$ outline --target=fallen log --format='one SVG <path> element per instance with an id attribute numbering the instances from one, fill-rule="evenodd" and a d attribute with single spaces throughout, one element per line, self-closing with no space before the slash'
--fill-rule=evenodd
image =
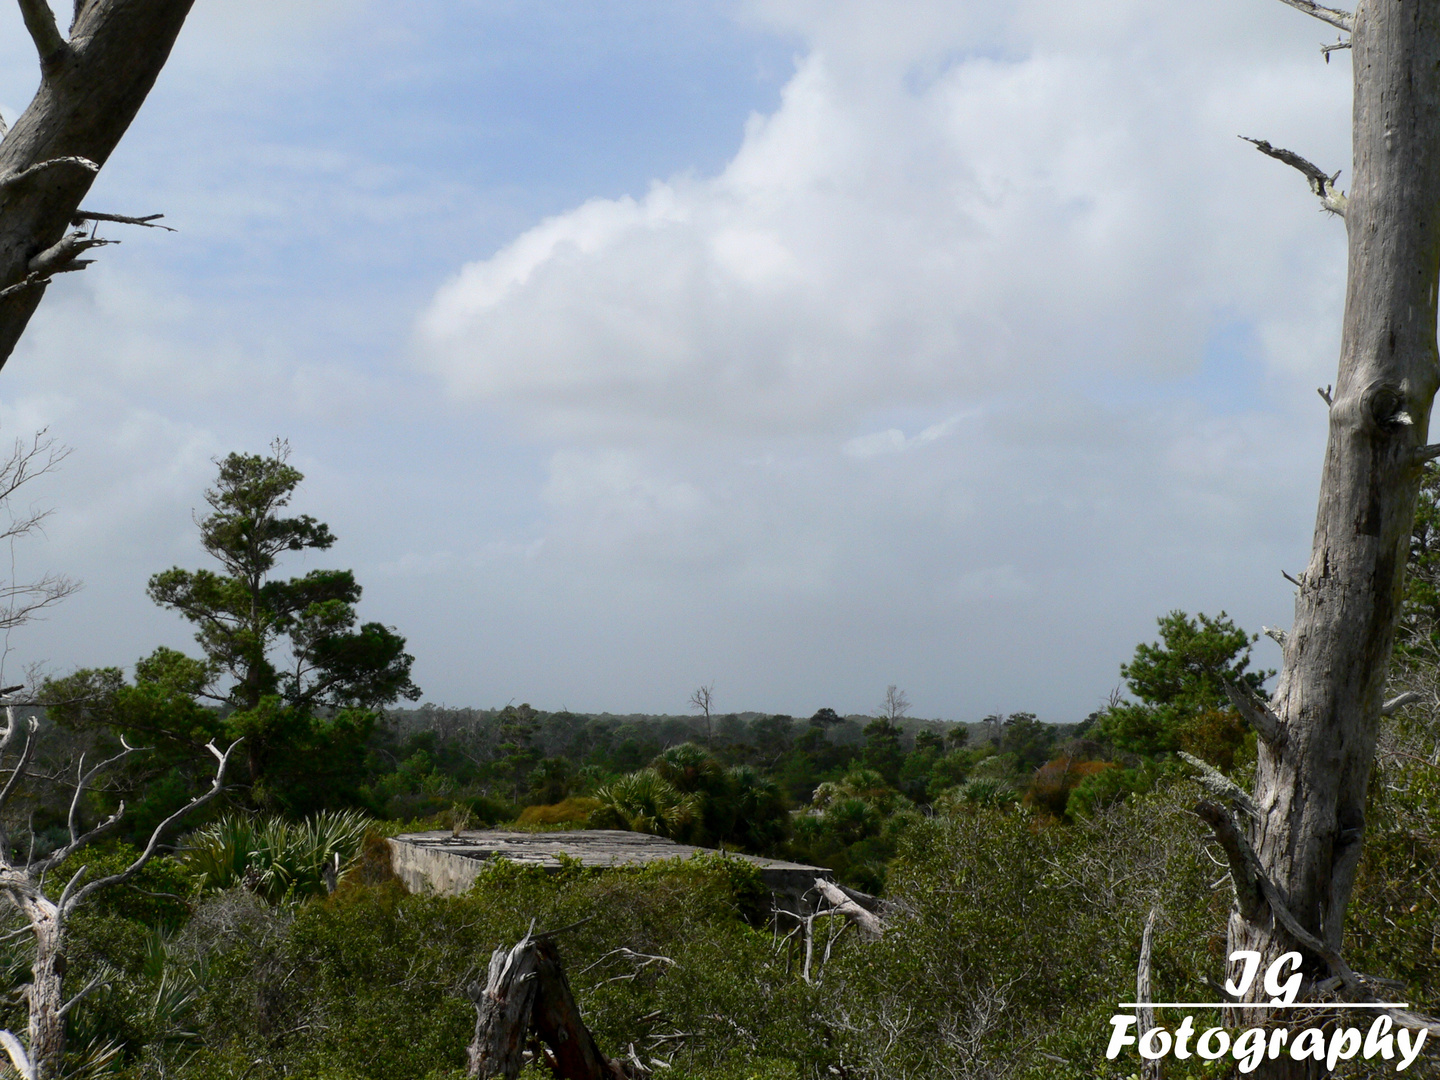
<path id="1" fill-rule="evenodd" d="M 556 948 L 545 935 L 534 936 L 529 932 L 512 948 L 497 947 L 490 960 L 486 985 L 471 984 L 470 995 L 477 1012 L 475 1035 L 469 1047 L 467 1075 L 478 1080 L 516 1080 L 525 1062 L 526 1045 L 537 1039 L 548 1047 L 546 1061 L 556 1076 L 566 1080 L 633 1080 L 629 1069 L 604 1055 L 583 1020 Z"/>
<path id="2" fill-rule="evenodd" d="M 852 899 L 834 883 L 818 877 L 814 885 L 830 906 L 826 913 L 835 912 L 843 915 L 856 925 L 863 937 L 869 940 L 879 940 L 883 934 L 884 925 L 881 919 Z"/>

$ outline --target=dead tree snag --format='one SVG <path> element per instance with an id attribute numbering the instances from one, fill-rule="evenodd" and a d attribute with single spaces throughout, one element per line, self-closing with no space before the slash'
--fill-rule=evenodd
<path id="1" fill-rule="evenodd" d="M 1329 431 L 1310 563 L 1298 580 L 1294 625 L 1283 636 L 1284 662 L 1270 702 L 1236 701 L 1260 735 L 1257 774 L 1250 804 L 1206 802 L 1199 809 L 1228 855 L 1238 895 L 1228 926 L 1229 951 L 1256 950 L 1267 966 L 1288 950 L 1302 953 L 1307 989 L 1339 981 L 1351 1001 L 1369 996 L 1365 981 L 1342 961 L 1344 923 L 1365 831 L 1364 807 L 1396 623 L 1422 461 L 1433 455 L 1425 439 L 1440 373 L 1436 336 L 1437 281 L 1440 277 L 1440 7 L 1362 0 L 1353 15 L 1304 0 L 1283 1 L 1350 34 L 1354 74 L 1353 181 L 1348 197 L 1335 189 L 1336 178 L 1298 155 L 1258 140 L 1259 150 L 1301 171 L 1324 208 L 1343 217 L 1348 237 L 1348 276 L 1338 377 L 1327 402 Z M 1309 1077 L 1314 1066 L 1284 1057 L 1263 1063 L 1260 1076 Z M 1246 1025 L 1269 1022 L 1268 1010 L 1246 1007 L 1268 996 L 1253 986 L 1234 1017 Z"/>
<path id="2" fill-rule="evenodd" d="M 0 323 L 0 366 L 8 359 L 55 274 L 83 269 L 90 261 L 79 256 L 106 243 L 85 227 L 101 221 L 150 226 L 156 215 L 134 217 L 81 210 L 80 202 L 145 100 L 167 58 L 194 0 L 77 0 L 68 37 L 61 34 L 47 0 L 17 0 L 25 23 L 38 53 L 41 81 L 33 100 L 7 132 L 0 123 Z"/>
<path id="3" fill-rule="evenodd" d="M 477 1015 L 475 1035 L 468 1052 L 468 1075 L 483 1080 L 499 1077 L 515 1080 L 524 1064 L 527 1045 L 537 1040 L 544 1044 L 546 1060 L 555 1075 L 566 1080 L 630 1080 L 631 1071 L 604 1055 L 583 1021 L 557 950 L 547 936 L 528 933 L 512 948 L 497 947 L 490 960 L 486 985 L 473 984 L 469 990 Z"/>
<path id="4" fill-rule="evenodd" d="M 123 802 L 113 814 L 87 829 L 81 824 L 80 809 L 87 791 L 111 768 L 138 751 L 122 742 L 120 753 L 87 767 L 83 755 L 76 768 L 67 824 L 68 840 L 44 857 L 17 859 L 11 837 L 2 822 L 25 786 L 52 780 L 37 774 L 34 763 L 38 720 L 21 721 L 12 702 L 5 707 L 5 725 L 0 731 L 0 832 L 0 896 L 25 917 L 33 936 L 35 948 L 31 982 L 23 989 L 29 1020 L 24 1043 L 9 1030 L 0 1031 L 0 1041 L 17 1073 L 26 1080 L 48 1080 L 59 1075 L 64 1060 L 66 1019 L 75 1005 L 100 984 L 94 981 L 66 1000 L 63 991 L 67 926 L 75 911 L 98 890 L 130 880 L 155 854 L 162 838 L 183 816 L 213 799 L 223 789 L 224 773 L 236 743 L 223 752 L 208 744 L 218 763 L 211 788 L 157 825 L 143 851 L 123 871 L 86 881 L 87 867 L 81 866 L 64 886 L 57 900 L 45 892 L 45 876 L 115 826 L 125 813 Z"/>

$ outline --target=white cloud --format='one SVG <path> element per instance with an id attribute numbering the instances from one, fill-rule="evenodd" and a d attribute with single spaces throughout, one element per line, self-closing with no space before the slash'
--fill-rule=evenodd
<path id="1" fill-rule="evenodd" d="M 842 451 L 849 456 L 861 459 L 916 449 L 950 435 L 965 421 L 974 417 L 973 413 L 968 415 L 958 414 L 938 423 L 930 425 L 911 437 L 907 437 L 901 429 L 891 428 L 850 439 L 842 446 Z"/>
<path id="2" fill-rule="evenodd" d="M 1195 369 L 1218 312 L 1262 323 L 1279 314 L 1281 268 L 1296 246 L 1325 242 L 1292 176 L 1263 221 L 1230 196 L 1273 180 L 1270 161 L 1240 153 L 1233 127 L 1260 97 L 1252 91 L 1240 106 L 1225 69 L 1180 95 L 1171 24 L 1100 50 L 1035 42 L 1013 58 L 958 57 L 917 84 L 913 65 L 974 42 L 971 24 L 930 3 L 894 20 L 876 4 L 769 6 L 772 22 L 808 29 L 820 43 L 802 59 L 776 113 L 752 119 L 736 156 L 719 176 L 658 181 L 643 198 L 597 199 L 537 226 L 487 259 L 469 264 L 438 293 L 419 325 L 419 356 L 459 398 L 521 407 L 549 432 L 694 430 L 841 432 L 880 410 L 1030 394 L 1042 380 L 1185 373 Z M 1301 92 L 1330 100 L 1340 121 L 1344 79 L 1331 71 L 1334 88 Z M 1291 109 L 1277 96 L 1261 129 L 1283 128 Z M 1096 13 L 1123 22 L 1131 4 Z"/>
<path id="3" fill-rule="evenodd" d="M 1083 8 L 1040 0 L 1018 5 L 755 0 L 746 17 L 807 43 L 776 112 L 751 118 L 735 156 L 718 176 L 657 180 L 643 196 L 589 200 L 464 267 L 436 295 L 417 323 L 416 355 L 458 402 L 524 418 L 535 438 L 552 444 L 544 541 L 531 566 L 536 581 L 588 581 L 594 610 L 625 612 L 636 596 L 667 627 L 698 606 L 714 614 L 716 630 L 662 645 L 673 666 L 724 654 L 755 688 L 789 702 L 816 671 L 858 696 L 860 681 L 913 670 L 939 700 L 967 701 L 1006 686 L 1005 707 L 1071 708 L 1101 697 L 1136 639 L 1169 607 L 1228 609 L 1243 620 L 1282 622 L 1290 600 L 1277 570 L 1304 552 L 1312 460 L 1323 434 L 1307 396 L 1333 365 L 1344 232 L 1316 216 L 1301 181 L 1237 142 L 1236 134 L 1264 134 L 1338 165 L 1344 161 L 1347 75 L 1321 64 L 1300 27 L 1227 1 L 1216 15 L 1246 42 L 1233 52 L 1204 45 L 1188 11 L 1125 0 Z M 621 633 L 606 666 L 642 680 L 655 655 Z M 1214 357 L 1229 327 L 1244 327 L 1254 355 Z M 749 632 L 758 617 L 776 633 Z"/>

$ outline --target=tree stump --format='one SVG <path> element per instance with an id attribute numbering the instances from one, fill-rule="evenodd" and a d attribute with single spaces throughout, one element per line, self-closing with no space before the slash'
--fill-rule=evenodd
<path id="1" fill-rule="evenodd" d="M 584 1023 L 557 950 L 547 938 L 527 933 L 512 949 L 497 947 L 490 960 L 486 986 L 472 985 L 471 995 L 477 1014 L 475 1036 L 469 1048 L 468 1076 L 483 1080 L 515 1080 L 523 1066 L 526 1043 L 533 1034 L 549 1048 L 548 1064 L 561 1080 L 632 1080 L 628 1069 L 605 1056 Z"/>

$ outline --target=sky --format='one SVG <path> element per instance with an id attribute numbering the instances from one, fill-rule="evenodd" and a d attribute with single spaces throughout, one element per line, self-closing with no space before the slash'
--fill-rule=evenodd
<path id="1" fill-rule="evenodd" d="M 85 588 L 9 638 L 3 673 L 131 664 L 160 644 L 195 650 L 187 626 L 144 596 L 153 572 L 205 564 L 194 520 L 219 457 L 287 439 L 305 479 L 293 507 L 328 522 L 340 541 L 285 568 L 352 567 L 365 591 L 359 613 L 405 634 L 427 702 L 680 713 L 695 687 L 711 684 L 720 710 L 872 712 L 896 684 L 921 716 L 961 720 L 1026 709 L 1054 723 L 1082 719 L 1119 683 L 1119 667 L 1169 610 L 1226 612 L 1250 631 L 1291 621 L 1293 574 L 1307 562 L 1326 423 L 1315 388 L 1334 381 L 1344 280 L 1344 224 L 1321 213 L 1300 177 L 1236 137 L 1268 138 L 1348 177 L 1349 53 L 1319 54 L 1335 32 L 1272 0 L 1216 0 L 1204 11 L 1159 0 L 567 0 L 199 0 L 155 89 L 85 202 L 94 211 L 163 214 L 176 233 L 113 227 L 94 267 L 58 278 L 0 379 L 0 442 L 47 430 L 72 454 L 24 492 L 29 506 L 54 507 L 43 534 L 14 548 L 14 580 L 60 571 Z M 17 10 L 0 11 L 0 112 L 11 122 L 33 94 L 39 71 Z M 1279 650 L 1262 638 L 1256 661 L 1277 667 Z"/>

